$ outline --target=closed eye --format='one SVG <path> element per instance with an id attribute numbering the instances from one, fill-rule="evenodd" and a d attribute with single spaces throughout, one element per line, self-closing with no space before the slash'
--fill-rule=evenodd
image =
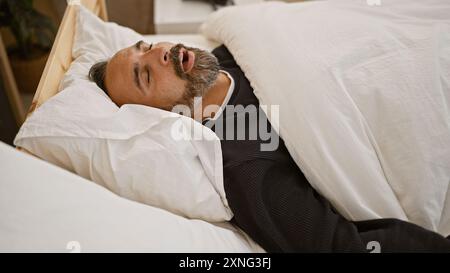
<path id="1" fill-rule="evenodd" d="M 151 77 L 150 68 L 147 64 L 144 68 L 146 72 L 148 86 L 150 86 Z"/>
<path id="2" fill-rule="evenodd" d="M 145 42 L 141 40 L 142 41 L 137 42 L 134 47 L 139 51 L 141 51 L 145 52 L 149 51 L 153 48 L 153 44 L 149 45 L 149 47 L 145 49 L 143 46 L 144 44 L 145 46 Z"/>

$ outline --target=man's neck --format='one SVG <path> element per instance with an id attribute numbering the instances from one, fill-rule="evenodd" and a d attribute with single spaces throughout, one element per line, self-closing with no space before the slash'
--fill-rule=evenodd
<path id="1" fill-rule="evenodd" d="M 215 115 L 219 110 L 224 101 L 227 96 L 228 91 L 231 85 L 231 81 L 225 73 L 221 71 L 215 83 L 206 93 L 201 99 L 202 101 L 202 107 L 197 107 L 200 109 L 194 109 L 194 119 L 198 121 L 202 121 L 208 118 L 214 118 Z"/>

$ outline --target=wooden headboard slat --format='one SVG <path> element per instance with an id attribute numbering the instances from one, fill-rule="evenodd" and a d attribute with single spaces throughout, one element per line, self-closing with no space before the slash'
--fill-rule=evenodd
<path id="1" fill-rule="evenodd" d="M 107 13 L 105 0 L 84 0 L 78 1 L 70 1 L 67 7 L 56 37 L 43 73 L 36 92 L 31 106 L 28 112 L 28 116 L 36 110 L 40 106 L 53 96 L 58 93 L 59 85 L 64 75 L 72 62 L 72 47 L 74 38 L 76 23 L 76 13 L 78 5 L 81 4 L 93 12 L 102 19 L 106 21 L 107 19 Z"/>

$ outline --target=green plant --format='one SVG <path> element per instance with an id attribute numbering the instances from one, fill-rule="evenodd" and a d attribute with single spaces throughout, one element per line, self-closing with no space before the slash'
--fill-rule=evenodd
<path id="1" fill-rule="evenodd" d="M 55 27 L 52 21 L 46 16 L 34 9 L 33 4 L 33 0 L 0 0 L 0 26 L 5 27 L 9 27 L 16 40 L 16 46 L 12 51 L 19 53 L 23 58 L 28 59 L 33 57 L 33 49 L 38 48 L 45 50 L 51 48 L 55 35 Z"/>

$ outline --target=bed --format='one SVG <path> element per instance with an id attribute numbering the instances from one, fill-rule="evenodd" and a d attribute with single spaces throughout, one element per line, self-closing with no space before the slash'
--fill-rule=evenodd
<path id="1" fill-rule="evenodd" d="M 2 178 L 0 185 L 2 194 L 0 209 L 3 217 L 0 223 L 0 252 L 7 252 L 175 252 L 265 252 L 243 232 L 229 223 L 225 222 L 214 224 L 199 220 L 190 220 L 160 209 L 124 199 L 72 173 L 40 160 L 30 152 L 20 147 L 14 150 L 0 142 L 0 155 Z M 47 101 L 58 93 L 60 82 L 72 62 L 72 44 L 74 38 L 77 6 L 81 4 L 103 19 L 107 19 L 105 1 L 101 0 L 95 1 L 69 1 L 52 50 L 28 114 L 28 118 Z M 153 41 L 179 41 L 209 49 L 213 49 L 217 44 L 197 35 L 171 36 L 145 36 Z"/>
<path id="2" fill-rule="evenodd" d="M 442 0 L 417 1 L 412 7 L 403 0 L 394 0 L 375 8 L 361 1 L 338 1 L 313 1 L 300 4 L 290 4 L 270 2 L 256 6 L 224 9 L 210 17 L 202 28 L 203 36 L 216 41 L 212 43 L 201 36 L 151 36 L 152 40 L 172 40 L 201 45 L 210 49 L 219 44 L 225 44 L 251 83 L 261 105 L 279 105 L 281 110 L 278 114 L 267 113 L 272 125 L 284 141 L 292 157 L 316 190 L 330 201 L 343 216 L 350 220 L 358 221 L 382 218 L 395 218 L 411 222 L 446 236 L 450 234 L 450 140 L 449 104 L 450 39 L 449 2 Z M 58 92 L 59 83 L 72 62 L 71 47 L 73 40 L 76 1 L 69 5 L 31 108 L 30 115 Z M 102 18 L 107 19 L 103 1 L 80 1 Z M 264 58 L 269 53 L 276 53 L 277 58 Z M 254 41 L 271 41 L 256 45 Z"/>

